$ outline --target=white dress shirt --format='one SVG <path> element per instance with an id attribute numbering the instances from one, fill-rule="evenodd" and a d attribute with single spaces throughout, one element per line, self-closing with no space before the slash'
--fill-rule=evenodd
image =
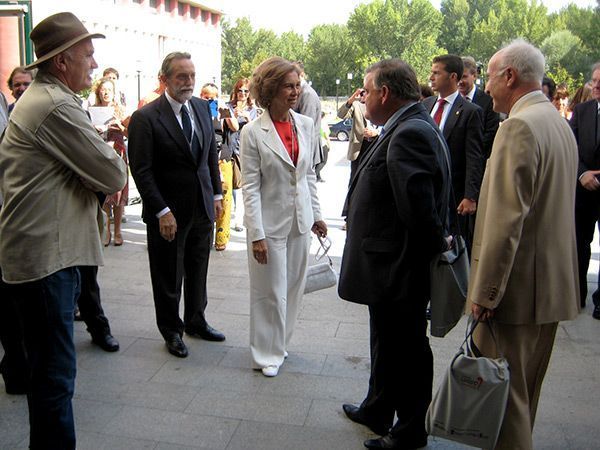
<path id="1" fill-rule="evenodd" d="M 439 126 L 440 130 L 444 130 L 445 123 L 448 117 L 454 102 L 459 94 L 458 90 L 452 94 L 444 98 L 446 102 L 443 112 L 441 120 Z M 433 119 L 436 112 L 439 107 L 439 103 L 438 102 L 441 97 L 439 96 L 430 114 Z"/>

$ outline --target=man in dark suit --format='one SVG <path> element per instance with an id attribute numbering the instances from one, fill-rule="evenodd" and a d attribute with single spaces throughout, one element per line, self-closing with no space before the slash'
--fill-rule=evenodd
<path id="1" fill-rule="evenodd" d="M 592 67 L 592 100 L 577 105 L 574 109 L 570 124 L 578 144 L 579 160 L 575 212 L 581 307 L 585 307 L 587 294 L 587 273 L 591 254 L 590 245 L 593 239 L 596 224 L 600 218 L 600 168 L 600 61 Z M 594 306 L 593 317 L 600 320 L 600 290 L 596 289 L 592 296 Z"/>
<path id="2" fill-rule="evenodd" d="M 458 89 L 464 99 L 477 105 L 483 110 L 483 148 L 485 159 L 489 158 L 495 135 L 498 129 L 500 120 L 499 115 L 493 109 L 493 102 L 491 96 L 485 92 L 475 84 L 478 76 L 477 66 L 475 60 L 471 57 L 462 57 L 464 69 L 462 77 L 458 83 Z"/>
<path id="3" fill-rule="evenodd" d="M 442 132 L 450 151 L 452 183 L 455 203 L 459 217 L 460 231 L 465 238 L 470 254 L 474 225 L 474 220 L 468 220 L 468 216 L 474 216 L 477 208 L 477 203 L 484 170 L 482 110 L 477 106 L 463 99 L 458 90 L 458 82 L 461 78 L 463 73 L 463 66 L 461 58 L 455 55 L 444 55 L 434 57 L 430 79 L 432 88 L 438 93 L 438 97 L 430 97 L 424 100 L 423 104 Z M 458 231 L 455 222 L 455 214 L 450 214 L 452 234 Z"/>
<path id="4" fill-rule="evenodd" d="M 365 441 L 365 447 L 372 448 L 418 448 L 427 445 L 427 436 L 424 426 L 425 415 L 431 399 L 433 358 L 427 337 L 425 313 L 429 288 L 429 265 L 433 256 L 447 247 L 443 223 L 448 207 L 449 183 L 449 169 L 444 141 L 422 104 L 418 103 L 420 91 L 416 77 L 411 67 L 401 60 L 393 59 L 379 62 L 369 68 L 364 79 L 366 116 L 374 124 L 383 126 L 380 136 L 364 153 L 349 188 L 347 199 L 347 234 L 338 289 L 340 297 L 349 301 L 368 305 L 370 316 L 371 374 L 367 396 L 359 407 L 349 404 L 343 405 L 344 412 L 351 420 L 364 425 L 384 437 Z M 399 355 L 411 364 L 409 370 L 397 363 Z M 395 413 L 399 421 L 391 428 Z"/>
<path id="5" fill-rule="evenodd" d="M 189 335 L 215 341 L 223 341 L 225 336 L 210 326 L 204 317 L 207 303 L 206 279 L 214 218 L 222 213 L 222 194 L 214 132 L 208 102 L 192 97 L 195 80 L 195 68 L 188 53 L 175 52 L 166 56 L 162 65 L 161 78 L 166 85 L 166 93 L 133 114 L 129 127 L 129 154 L 132 173 L 143 201 L 143 219 L 147 226 L 148 253 L 158 327 L 171 354 L 184 358 L 189 353 L 182 339 L 183 331 Z M 179 318 L 179 302 L 184 279 L 184 321 Z"/>

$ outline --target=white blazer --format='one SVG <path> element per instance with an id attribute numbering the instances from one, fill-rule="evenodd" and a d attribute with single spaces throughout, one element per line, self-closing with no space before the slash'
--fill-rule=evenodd
<path id="1" fill-rule="evenodd" d="M 267 110 L 259 118 L 247 124 L 241 131 L 240 144 L 243 195 L 245 212 L 244 221 L 250 241 L 253 242 L 267 237 L 280 238 L 288 236 L 292 226 L 292 219 L 296 217 L 299 231 L 304 234 L 310 230 L 315 221 L 322 220 L 317 194 L 316 177 L 313 167 L 314 158 L 318 151 L 318 143 L 315 139 L 313 120 L 290 110 L 295 123 L 299 147 L 297 167 L 295 167 L 276 129 Z"/>

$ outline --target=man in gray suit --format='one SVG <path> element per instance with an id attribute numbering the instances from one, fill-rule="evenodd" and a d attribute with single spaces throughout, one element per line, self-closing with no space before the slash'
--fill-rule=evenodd
<path id="1" fill-rule="evenodd" d="M 297 60 L 294 64 L 300 71 L 301 87 L 301 91 L 294 111 L 311 118 L 315 125 L 314 131 L 316 140 L 319 144 L 318 149 L 318 154 L 313 156 L 313 165 L 317 177 L 317 181 L 323 181 L 320 176 L 320 172 L 326 163 L 328 154 L 324 153 L 323 148 L 320 143 L 321 121 L 321 103 L 318 94 L 306 80 L 306 76 L 303 63 Z"/>

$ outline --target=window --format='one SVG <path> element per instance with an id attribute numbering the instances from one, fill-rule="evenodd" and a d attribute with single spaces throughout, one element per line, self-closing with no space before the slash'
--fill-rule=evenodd
<path id="1" fill-rule="evenodd" d="M 185 12 L 185 5 L 184 3 L 178 2 L 178 13 L 180 16 L 184 16 Z"/>

